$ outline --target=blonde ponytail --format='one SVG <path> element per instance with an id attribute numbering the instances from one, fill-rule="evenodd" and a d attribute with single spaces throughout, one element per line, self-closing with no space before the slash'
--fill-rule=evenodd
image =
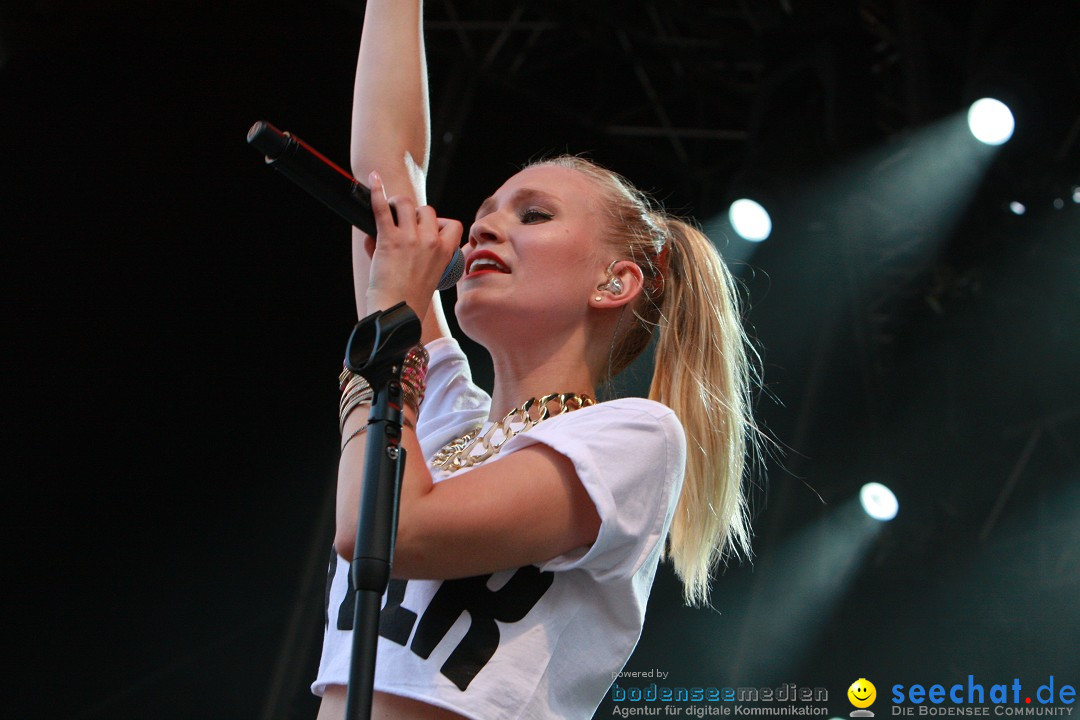
<path id="1" fill-rule="evenodd" d="M 670 531 L 667 554 L 683 584 L 685 601 L 694 605 L 708 603 L 711 575 L 717 565 L 731 555 L 749 557 L 751 529 L 743 480 L 749 443 L 753 444 L 754 425 L 750 414 L 751 388 L 748 349 L 743 330 L 734 279 L 707 237 L 698 229 L 682 221 L 667 220 L 670 247 L 666 271 L 650 398 L 671 407 L 681 421 L 687 438 L 687 462 L 683 488 Z"/>
<path id="2" fill-rule="evenodd" d="M 641 267 L 645 282 L 641 300 L 634 307 L 636 323 L 616 339 L 608 374 L 617 374 L 643 352 L 656 332 L 655 365 L 649 397 L 673 409 L 683 426 L 687 442 L 687 458 L 683 485 L 665 551 L 682 583 L 687 604 L 707 605 L 713 571 L 731 557 L 749 557 L 751 532 L 744 478 L 748 473 L 747 455 L 757 452 L 761 435 L 751 416 L 752 371 L 750 346 L 744 332 L 735 281 L 710 240 L 697 227 L 653 209 L 650 199 L 618 174 L 580 157 L 562 156 L 538 162 L 579 171 L 599 183 L 611 216 L 610 235 L 616 252 Z"/>

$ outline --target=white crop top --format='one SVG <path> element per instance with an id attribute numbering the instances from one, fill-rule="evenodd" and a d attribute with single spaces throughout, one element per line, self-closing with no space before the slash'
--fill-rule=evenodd
<path id="1" fill-rule="evenodd" d="M 549 419 L 509 440 L 491 464 L 531 444 L 544 444 L 571 460 L 602 521 L 594 544 L 536 565 L 486 576 L 445 581 L 392 579 L 382 609 L 375 683 L 376 690 L 417 699 L 478 720 L 590 718 L 639 640 L 648 597 L 682 484 L 686 450 L 683 430 L 673 411 L 658 403 L 634 397 L 605 402 Z M 448 443 L 486 420 L 491 399 L 472 383 L 466 358 L 454 339 L 441 339 L 426 346 L 430 355 L 427 392 L 416 427 L 422 449 L 428 458 Z M 335 555 L 330 565 L 326 633 L 314 693 L 321 696 L 328 684 L 347 684 L 351 644 L 352 598 L 347 561 Z M 455 476 L 436 474 L 436 483 Z"/>

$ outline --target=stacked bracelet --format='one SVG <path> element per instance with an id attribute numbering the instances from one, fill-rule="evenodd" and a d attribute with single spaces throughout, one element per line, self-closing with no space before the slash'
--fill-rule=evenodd
<path id="1" fill-rule="evenodd" d="M 416 345 L 408 354 L 403 362 L 401 377 L 402 393 L 403 402 L 416 413 L 424 398 L 426 387 L 426 374 L 429 357 L 422 345 Z M 345 367 L 339 376 L 339 389 L 342 393 L 339 403 L 339 432 L 343 432 L 346 420 L 350 413 L 358 407 L 370 405 L 373 399 L 373 391 L 368 381 Z"/>
<path id="2" fill-rule="evenodd" d="M 339 377 L 339 387 L 342 393 L 339 403 L 339 432 L 343 432 L 346 419 L 353 410 L 363 405 L 370 405 L 373 397 L 373 392 L 367 380 L 360 376 L 353 373 L 346 368 Z"/>
<path id="3" fill-rule="evenodd" d="M 411 408 L 414 412 L 418 412 L 420 405 L 423 401 L 426 389 L 426 376 L 429 358 L 428 354 L 423 345 L 418 344 L 408 354 L 404 360 L 401 378 L 403 402 Z"/>
<path id="4" fill-rule="evenodd" d="M 349 383 L 356 375 L 349 369 L 347 365 L 343 364 L 343 368 L 339 376 L 339 383 L 338 387 L 339 391 L 343 392 Z"/>

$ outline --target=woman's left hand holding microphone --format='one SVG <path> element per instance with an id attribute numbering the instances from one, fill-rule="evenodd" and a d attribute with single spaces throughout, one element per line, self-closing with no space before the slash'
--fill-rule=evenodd
<path id="1" fill-rule="evenodd" d="M 366 298 L 368 311 L 384 310 L 404 300 L 421 320 L 427 313 L 442 273 L 459 247 L 463 230 L 462 222 L 438 217 L 432 206 L 417 207 L 410 196 L 397 196 L 388 200 L 379 174 L 373 171 L 369 178 L 372 208 L 378 233 L 377 242 L 369 237 L 365 247 L 372 260 Z M 391 203 L 396 211 L 397 224 L 391 212 Z"/>

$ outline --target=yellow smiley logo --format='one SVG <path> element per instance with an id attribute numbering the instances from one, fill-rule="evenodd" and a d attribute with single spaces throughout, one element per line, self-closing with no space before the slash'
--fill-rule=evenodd
<path id="1" fill-rule="evenodd" d="M 850 701 L 855 708 L 866 708 L 873 704 L 876 698 L 876 688 L 872 683 L 864 678 L 860 678 L 850 686 L 847 693 Z"/>

